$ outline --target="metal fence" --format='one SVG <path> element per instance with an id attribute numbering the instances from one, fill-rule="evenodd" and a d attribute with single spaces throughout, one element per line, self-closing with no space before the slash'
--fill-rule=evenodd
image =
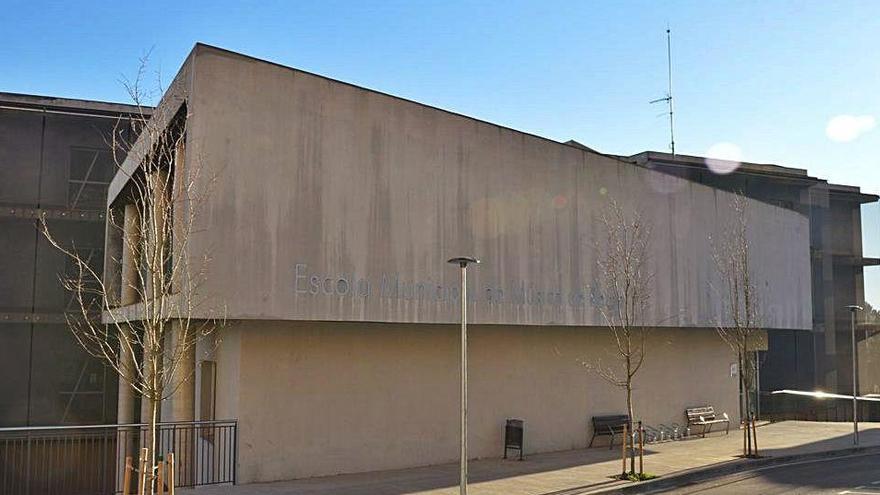
<path id="1" fill-rule="evenodd" d="M 108 495 L 121 492 L 126 457 L 131 456 L 136 467 L 139 449 L 147 444 L 150 432 L 145 424 L 0 428 L 0 493 L 7 495 L 50 495 L 59 494 Z M 237 422 L 233 420 L 219 421 L 171 422 L 157 424 L 157 454 L 160 458 L 173 451 L 175 459 L 175 487 L 188 487 L 236 482 Z"/>
<path id="2" fill-rule="evenodd" d="M 815 398 L 782 394 L 771 395 L 762 391 L 761 398 L 761 410 L 760 419 L 773 421 L 792 420 L 831 422 L 851 422 L 853 415 L 852 399 Z M 880 403 L 872 402 L 859 402 L 859 421 L 880 421 Z"/>

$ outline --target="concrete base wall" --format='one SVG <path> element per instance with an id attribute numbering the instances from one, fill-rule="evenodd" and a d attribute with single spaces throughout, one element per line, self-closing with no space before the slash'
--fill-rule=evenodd
<path id="1" fill-rule="evenodd" d="M 218 353 L 218 416 L 239 418 L 239 481 L 245 483 L 417 466 L 455 461 L 458 450 L 458 326 L 432 325 L 245 321 L 236 323 Z M 625 412 L 624 393 L 585 368 L 584 363 L 616 364 L 608 331 L 601 328 L 501 326 L 469 326 L 470 453 L 472 457 L 501 457 L 505 418 L 517 418 L 525 420 L 525 454 L 585 447 L 589 439 L 589 420 L 592 415 Z M 636 416 L 649 424 L 683 422 L 683 408 L 710 403 L 736 420 L 737 378 L 730 376 L 731 352 L 712 329 L 657 329 L 650 334 L 651 351 L 637 379 L 635 395 Z"/>

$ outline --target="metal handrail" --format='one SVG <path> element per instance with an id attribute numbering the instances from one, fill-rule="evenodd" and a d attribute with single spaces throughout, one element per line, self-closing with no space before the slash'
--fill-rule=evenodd
<path id="1" fill-rule="evenodd" d="M 122 428 L 145 427 L 151 426 L 147 423 L 131 423 L 129 424 L 114 424 L 92 425 L 72 425 L 50 426 L 36 426 L 14 427 L 0 427 L 0 432 L 35 431 L 67 430 L 72 429 L 101 429 Z M 231 419 L 229 420 L 219 420 L 163 422 L 156 423 L 156 426 L 191 425 L 201 425 L 228 424 L 232 423 L 237 424 L 237 420 Z"/>

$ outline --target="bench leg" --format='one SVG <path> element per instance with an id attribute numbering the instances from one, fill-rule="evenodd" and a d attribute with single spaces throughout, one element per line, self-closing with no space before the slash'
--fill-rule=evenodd
<path id="1" fill-rule="evenodd" d="M 730 425 L 729 421 L 725 424 L 727 425 L 726 430 L 726 435 L 729 435 L 729 423 Z"/>
<path id="2" fill-rule="evenodd" d="M 591 448 L 594 440 L 596 436 L 595 432 L 594 432 L 588 445 L 588 448 Z"/>
<path id="3" fill-rule="evenodd" d="M 611 440 L 609 445 L 609 449 L 610 451 L 613 447 L 615 435 L 612 432 L 611 436 Z"/>

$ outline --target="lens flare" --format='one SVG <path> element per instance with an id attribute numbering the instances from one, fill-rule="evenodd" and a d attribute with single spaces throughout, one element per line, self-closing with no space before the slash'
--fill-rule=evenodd
<path id="1" fill-rule="evenodd" d="M 725 175 L 733 172 L 738 169 L 742 161 L 742 151 L 737 145 L 727 142 L 720 142 L 711 146 L 706 153 L 706 166 L 713 172 L 720 175 Z"/>

